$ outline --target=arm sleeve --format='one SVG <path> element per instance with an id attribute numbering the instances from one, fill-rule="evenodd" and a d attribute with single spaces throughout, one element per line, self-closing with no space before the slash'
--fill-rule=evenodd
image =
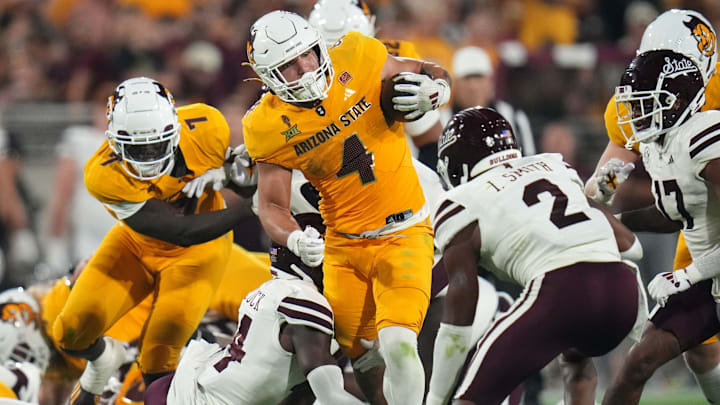
<path id="1" fill-rule="evenodd" d="M 116 218 L 120 220 L 124 220 L 130 217 L 139 211 L 145 205 L 146 201 L 141 202 L 130 202 L 108 203 L 104 203 L 105 207 L 114 213 Z"/>
<path id="2" fill-rule="evenodd" d="M 364 403 L 344 390 L 344 384 L 342 372 L 337 365 L 324 365 L 314 369 L 308 373 L 307 378 L 309 384 L 313 392 L 321 405 L 361 405 Z"/>

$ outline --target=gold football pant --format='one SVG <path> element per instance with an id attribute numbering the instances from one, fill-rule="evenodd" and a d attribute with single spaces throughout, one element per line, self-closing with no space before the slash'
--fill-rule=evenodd
<path id="1" fill-rule="evenodd" d="M 326 236 L 325 258 L 323 266 L 324 276 L 324 294 L 333 308 L 336 338 L 346 355 L 354 359 L 366 351 L 360 344 L 360 339 L 376 339 L 378 329 L 388 326 L 401 326 L 414 330 L 417 334 L 421 328 L 429 302 L 433 257 L 433 238 L 432 229 L 427 220 L 386 238 L 370 239 L 350 239 L 329 230 Z"/>
<path id="2" fill-rule="evenodd" d="M 205 312 L 223 276 L 232 244 L 232 232 L 210 242 L 185 248 L 177 247 L 163 249 L 139 243 L 128 227 L 119 221 L 108 233 L 71 290 L 68 300 L 53 326 L 54 340 L 65 350 L 85 350 L 125 314 L 149 295 L 153 295 L 153 307 L 144 326 L 140 344 L 139 364 L 143 373 L 152 374 L 170 371 L 176 368 L 180 350 L 195 330 Z"/>

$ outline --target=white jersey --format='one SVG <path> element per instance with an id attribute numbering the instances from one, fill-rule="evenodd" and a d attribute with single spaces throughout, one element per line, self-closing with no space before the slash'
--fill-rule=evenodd
<path id="1" fill-rule="evenodd" d="M 71 259 L 75 262 L 89 257 L 97 248 L 104 237 L 116 221 L 107 212 L 102 204 L 89 194 L 82 180 L 85 164 L 103 142 L 107 142 L 107 139 L 101 131 L 89 126 L 73 126 L 65 130 L 57 147 L 57 151 L 60 158 L 67 158 L 72 160 L 74 164 L 74 170 L 76 179 L 72 202 L 65 202 L 72 205 L 70 219 L 71 224 L 72 246 Z"/>
<path id="2" fill-rule="evenodd" d="M 657 209 L 671 220 L 683 222 L 682 232 L 692 257 L 700 257 L 720 247 L 720 203 L 711 185 L 699 175 L 711 160 L 720 158 L 720 111 L 712 110 L 695 114 L 686 123 L 665 135 L 665 143 L 640 143 L 640 150 L 644 164 L 652 180 L 652 188 Z M 713 282 L 713 296 L 720 303 L 720 288 L 717 277 Z"/>
<path id="3" fill-rule="evenodd" d="M 274 278 L 248 294 L 239 309 L 238 328 L 232 343 L 223 348 L 218 345 L 200 341 L 192 342 L 180 361 L 168 393 L 168 405 L 179 404 L 224 404 L 247 405 L 276 404 L 289 394 L 292 387 L 306 380 L 304 373 L 297 363 L 294 354 L 283 350 L 279 341 L 281 326 L 286 323 L 307 326 L 328 334 L 333 335 L 333 315 L 328 302 L 311 283 L 296 279 L 289 280 Z"/>
<path id="4" fill-rule="evenodd" d="M 27 403 L 37 404 L 41 382 L 42 371 L 32 363 L 26 362 L 17 363 L 15 362 L 8 362 L 0 366 L 0 393 L 5 392 L 12 391 L 18 400 Z"/>
<path id="5" fill-rule="evenodd" d="M 475 221 L 479 224 L 481 238 L 481 265 L 502 279 L 515 281 L 523 286 L 538 275 L 579 262 L 602 262 L 621 261 L 612 228 L 602 212 L 589 206 L 583 191 L 583 184 L 576 172 L 565 164 L 560 154 L 541 154 L 513 160 L 493 168 L 467 183 L 459 185 L 444 194 L 433 218 L 436 245 L 442 252 L 458 232 Z"/>

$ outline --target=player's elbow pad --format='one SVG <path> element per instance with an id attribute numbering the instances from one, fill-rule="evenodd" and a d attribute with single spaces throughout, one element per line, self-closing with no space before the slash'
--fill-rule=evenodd
<path id="1" fill-rule="evenodd" d="M 359 405 L 364 404 L 359 400 L 344 390 L 344 382 L 342 372 L 337 365 L 332 364 L 330 365 L 325 365 L 315 368 L 308 373 L 307 378 L 309 384 L 313 392 L 321 404 L 354 405 Z"/>
<path id="2" fill-rule="evenodd" d="M 438 122 L 440 117 L 438 110 L 432 110 L 427 112 L 419 118 L 413 121 L 405 122 L 404 127 L 406 134 L 412 137 L 418 136 L 426 132 Z"/>

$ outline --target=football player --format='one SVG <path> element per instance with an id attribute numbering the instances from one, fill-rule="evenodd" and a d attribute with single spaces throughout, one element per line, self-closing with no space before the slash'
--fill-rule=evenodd
<path id="1" fill-rule="evenodd" d="M 145 404 L 228 403 L 249 405 L 277 404 L 290 393 L 291 388 L 307 380 L 319 402 L 329 404 L 363 404 L 344 390 L 342 373 L 330 353 L 330 344 L 333 333 L 333 313 L 328 302 L 322 295 L 322 273 L 319 267 L 313 268 L 306 265 L 286 247 L 274 243 L 270 256 L 274 277 L 246 296 L 238 311 L 239 324 L 232 342 L 224 347 L 201 340 L 191 342 L 175 373 L 158 380 L 148 387 L 145 397 Z M 297 216 L 298 223 L 311 227 L 322 234 L 322 219 L 317 215 Z"/>
<path id="2" fill-rule="evenodd" d="M 369 7 L 361 0 L 320 0 L 315 3 L 311 12 L 308 17 L 309 23 L 319 31 L 325 40 L 327 47 L 331 48 L 337 40 L 350 31 L 357 31 L 369 36 L 374 37 L 376 33 L 375 24 L 375 16 L 371 14 Z M 404 123 L 404 131 L 412 142 L 413 154 L 428 167 L 435 168 L 437 159 L 437 141 L 442 130 L 439 112 L 434 110 L 426 113 L 420 118 L 414 121 Z M 411 42 L 400 40 L 381 40 L 390 55 L 399 57 L 422 59 Z"/>
<path id="3" fill-rule="evenodd" d="M 250 65 L 270 90 L 243 118 L 243 131 L 248 152 L 258 165 L 258 215 L 270 238 L 286 246 L 307 265 L 314 266 L 323 262 L 325 294 L 335 313 L 336 339 L 349 358 L 356 359 L 365 352 L 360 339 L 372 340 L 379 336 L 379 346 L 386 363 L 383 390 L 389 403 L 421 404 L 423 398 L 424 372 L 416 350 L 417 338 L 429 302 L 433 248 L 432 233 L 423 196 L 399 120 L 414 120 L 446 103 L 450 95 L 449 74 L 433 63 L 393 57 L 378 40 L 353 31 L 342 37 L 328 53 L 322 36 L 301 17 L 293 13 L 274 11 L 262 17 L 252 26 L 248 50 Z M 310 228 L 302 231 L 290 214 L 289 206 L 292 169 L 298 169 L 321 192 L 320 210 L 328 230 L 324 240 Z M 381 89 L 389 90 L 393 86 L 383 86 L 382 80 L 395 80 L 393 101 L 381 104 Z M 364 391 L 371 401 L 375 390 L 369 382 L 369 373 L 357 373 Z"/>
<path id="4" fill-rule="evenodd" d="M 717 68 L 716 33 L 711 24 L 702 14 L 692 10 L 680 10 L 674 9 L 665 12 L 656 18 L 646 29 L 643 35 L 638 54 L 651 50 L 668 49 L 687 56 L 696 61 L 701 70 L 701 75 L 706 86 L 705 93 L 705 102 L 700 111 L 712 110 L 720 107 L 720 77 L 716 74 Z M 597 164 L 595 175 L 588 180 L 585 190 L 587 195 L 593 198 L 599 203 L 609 205 L 618 187 L 628 176 L 633 167 L 631 164 L 640 158 L 637 142 L 629 146 L 618 123 L 618 111 L 624 111 L 622 104 L 617 108 L 613 97 L 608 103 L 605 113 L 605 124 L 609 140 L 604 152 Z M 715 336 L 703 343 L 683 353 L 687 365 L 694 375 L 708 401 L 720 404 L 720 347 Z M 689 265 L 692 260 L 682 234 L 679 235 L 673 268 L 678 271 Z M 623 132 L 630 133 L 630 128 L 626 126 Z"/>
<path id="5" fill-rule="evenodd" d="M 50 350 L 42 335 L 39 316 L 40 312 L 38 303 L 33 297 L 21 288 L 17 288 L 0 292 L 0 398 L 20 400 L 29 403 L 38 403 L 41 379 L 48 366 L 50 359 Z"/>
<path id="6" fill-rule="evenodd" d="M 720 274 L 718 251 L 720 240 L 715 230 L 720 218 L 717 213 L 720 181 L 720 146 L 717 142 L 720 132 L 720 112 L 713 110 L 699 112 L 705 102 L 704 68 L 692 58 L 669 50 L 643 52 L 633 60 L 624 73 L 615 95 L 616 104 L 623 107 L 619 112 L 618 123 L 624 132 L 624 126 L 629 126 L 630 132 L 625 134 L 629 148 L 638 144 L 640 156 L 651 178 L 655 204 L 645 209 L 622 213 L 621 220 L 633 230 L 681 231 L 693 261 L 678 271 L 658 274 L 648 285 L 648 292 L 658 303 L 640 343 L 633 347 L 604 399 L 605 404 L 638 404 L 644 384 L 658 367 L 720 331 L 715 302 L 720 300 L 716 276 Z"/>
<path id="7" fill-rule="evenodd" d="M 511 309 L 496 320 L 481 339 L 453 397 L 456 404 L 500 404 L 528 375 L 539 370 L 560 354 L 583 367 L 591 367 L 590 356 L 604 355 L 619 344 L 645 315 L 639 306 L 641 289 L 633 269 L 621 260 L 613 227 L 603 212 L 590 206 L 583 192 L 580 177 L 555 154 L 543 154 L 522 158 L 511 125 L 493 109 L 474 107 L 457 113 L 445 128 L 438 146 L 438 172 L 448 188 L 434 214 L 436 244 L 442 253 L 449 280 L 444 316 L 435 345 L 435 361 L 427 404 L 441 404 L 447 401 L 471 343 L 469 337 L 475 302 L 478 298 L 477 284 L 467 281 L 476 278 L 478 265 L 505 279 L 521 285 L 525 289 Z M 586 392 L 583 401 L 594 398 L 594 392 Z"/>
<path id="8" fill-rule="evenodd" d="M 108 102 L 108 142 L 100 147 L 85 166 L 85 183 L 88 191 L 106 207 L 118 222 L 108 233 L 71 290 L 66 303 L 53 325 L 53 338 L 65 352 L 89 360 L 71 403 L 85 403 L 101 393 L 109 376 L 125 358 L 122 343 L 102 336 L 117 320 L 148 296 L 153 296 L 152 310 L 144 325 L 138 361 L 146 383 L 175 370 L 180 350 L 198 325 L 222 279 L 232 245 L 232 229 L 244 215 L 239 207 L 226 208 L 221 196 L 216 190 L 198 199 L 185 198 L 181 192 L 188 181 L 200 176 L 210 178 L 214 188 L 228 178 L 221 179 L 216 169 L 222 168 L 229 148 L 229 130 L 222 113 L 205 104 L 193 104 L 176 109 L 170 92 L 158 82 L 149 78 L 140 77 L 126 80 L 118 86 Z"/>

